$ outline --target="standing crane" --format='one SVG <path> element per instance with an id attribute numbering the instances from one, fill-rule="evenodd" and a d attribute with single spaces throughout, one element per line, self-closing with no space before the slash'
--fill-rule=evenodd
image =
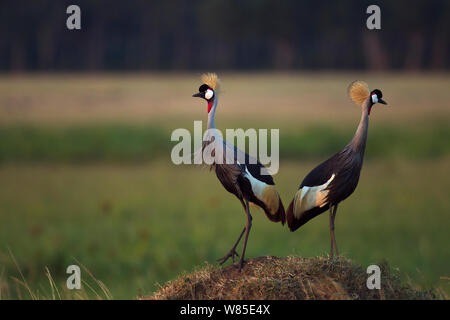
<path id="1" fill-rule="evenodd" d="M 362 81 L 353 81 L 348 88 L 348 93 L 353 102 L 362 107 L 362 113 L 360 122 L 355 134 L 350 143 L 345 146 L 344 149 L 316 167 L 305 177 L 287 210 L 287 218 L 289 229 L 293 232 L 313 218 L 329 209 L 330 212 L 329 223 L 331 243 L 330 257 L 333 258 L 333 249 L 338 257 L 338 251 L 334 233 L 335 225 L 334 225 L 338 204 L 352 194 L 356 188 L 358 183 L 362 166 L 368 131 L 369 117 L 373 105 L 377 103 L 387 104 L 382 98 L 382 92 L 377 89 L 370 92 L 366 83 Z"/>
<path id="2" fill-rule="evenodd" d="M 252 224 L 252 218 L 249 207 L 250 203 L 263 209 L 268 219 L 274 222 L 281 222 L 284 226 L 285 220 L 285 211 L 279 195 L 275 188 L 275 186 L 272 176 L 260 173 L 264 166 L 246 153 L 220 137 L 220 135 L 215 135 L 210 139 L 205 139 L 202 146 L 202 152 L 213 143 L 217 146 L 223 147 L 223 153 L 224 161 L 216 161 L 211 165 L 211 169 L 214 169 L 217 177 L 225 189 L 236 196 L 240 201 L 245 211 L 247 220 L 245 225 L 237 240 L 229 252 L 223 257 L 217 260 L 222 264 L 232 257 L 233 264 L 235 256 L 239 256 L 235 250 L 245 233 L 244 243 L 239 263 L 239 271 L 241 271 L 244 264 L 244 258 L 249 234 Z M 214 119 L 218 101 L 219 84 L 219 80 L 216 74 L 210 73 L 202 75 L 201 79 L 203 83 L 199 88 L 199 92 L 192 95 L 203 99 L 207 101 L 208 123 L 207 129 L 212 132 L 216 130 Z"/>

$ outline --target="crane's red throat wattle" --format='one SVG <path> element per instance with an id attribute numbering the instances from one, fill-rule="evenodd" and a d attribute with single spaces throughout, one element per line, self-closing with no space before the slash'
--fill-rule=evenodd
<path id="1" fill-rule="evenodd" d="M 207 108 L 208 113 L 209 113 L 212 107 L 212 103 L 210 100 L 208 103 L 208 110 Z"/>

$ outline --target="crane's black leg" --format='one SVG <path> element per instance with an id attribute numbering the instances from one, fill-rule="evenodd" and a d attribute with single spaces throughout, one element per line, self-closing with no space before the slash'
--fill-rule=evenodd
<path id="1" fill-rule="evenodd" d="M 237 240 L 233 246 L 227 254 L 223 257 L 217 260 L 220 264 L 221 265 L 223 264 L 231 257 L 234 264 L 234 260 L 235 256 L 239 256 L 240 255 L 236 252 L 236 248 L 240 241 L 246 229 L 245 225 Z"/>
<path id="2" fill-rule="evenodd" d="M 248 200 L 246 200 L 246 212 L 247 216 L 246 231 L 243 248 L 239 264 L 239 271 L 241 271 L 244 263 L 244 258 L 247 244 L 248 238 L 249 233 L 252 225 L 252 217 L 250 213 L 249 208 Z"/>
<path id="3" fill-rule="evenodd" d="M 239 255 L 236 251 L 236 247 L 237 247 L 246 229 L 246 227 L 245 225 L 237 240 L 233 246 L 227 254 L 223 257 L 217 260 L 221 266 L 223 264 L 230 258 L 232 258 L 233 264 L 235 256 L 239 256 Z M 247 212 L 246 205 L 242 199 L 240 199 L 245 212 Z"/>
<path id="4" fill-rule="evenodd" d="M 330 237 L 330 259 L 333 259 L 334 257 L 334 249 L 333 251 L 334 243 L 334 225 L 333 212 L 333 208 L 334 207 L 330 206 L 330 215 L 329 219 Z"/>
<path id="5" fill-rule="evenodd" d="M 335 224 L 334 223 L 337 211 L 338 204 L 337 206 L 336 204 L 334 207 L 332 219 L 333 238 L 332 240 L 333 240 L 336 256 L 337 258 L 339 255 L 337 245 L 335 238 L 334 231 Z"/>

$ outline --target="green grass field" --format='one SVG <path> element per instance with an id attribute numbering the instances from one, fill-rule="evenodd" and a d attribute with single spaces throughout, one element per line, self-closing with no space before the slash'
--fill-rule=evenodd
<path id="1" fill-rule="evenodd" d="M 166 281 L 207 261 L 211 264 L 229 249 L 246 221 L 239 201 L 222 189 L 214 174 L 201 166 L 175 166 L 170 161 L 170 132 L 180 126 L 193 131 L 193 120 L 206 120 L 204 103 L 189 97 L 199 86 L 198 75 L 81 75 L 0 77 L 0 298 L 29 298 L 26 291 L 10 277 L 22 278 L 8 250 L 13 253 L 29 286 L 49 298 L 49 283 L 44 271 L 48 267 L 57 285 L 64 287 L 66 266 L 80 262 L 109 288 L 114 298 L 133 298 L 140 294 L 149 294 Z M 274 177 L 286 208 L 301 180 L 315 165 L 343 147 L 352 136 L 360 116 L 359 109 L 345 97 L 349 81 L 360 78 L 381 89 L 390 107 L 376 106 L 372 112 L 366 159 L 359 186 L 354 195 L 340 205 L 336 222 L 336 236 L 341 253 L 364 266 L 386 260 L 400 271 L 404 279 L 424 288 L 437 287 L 449 294 L 450 258 L 450 199 L 448 195 L 450 180 L 449 77 L 445 75 L 287 74 L 225 74 L 223 94 L 216 117 L 218 128 L 280 128 L 280 172 Z M 294 233 L 267 220 L 262 212 L 253 210 L 254 222 L 247 252 L 248 258 L 266 255 L 284 256 L 296 254 L 308 257 L 329 254 L 328 215 L 319 216 Z"/>

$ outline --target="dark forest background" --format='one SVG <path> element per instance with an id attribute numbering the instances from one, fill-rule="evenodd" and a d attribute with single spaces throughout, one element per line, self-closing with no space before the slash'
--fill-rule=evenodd
<path id="1" fill-rule="evenodd" d="M 308 1 L 284 0 L 278 1 L 256 0 L 191 0 L 149 1 L 139 0 L 117 1 L 66 1 L 54 0 L 16 1 L 2 0 L 0 7 L 0 70 L 7 71 L 169 70 L 218 69 L 247 70 L 331 69 L 362 70 L 447 70 L 450 66 L 449 30 L 450 18 L 450 1 L 441 0 L 379 1 Z M 381 8 L 382 30 L 372 32 L 366 28 L 366 7 L 371 4 L 378 4 Z M 81 7 L 81 31 L 69 31 L 66 27 L 66 7 L 72 3 Z"/>

